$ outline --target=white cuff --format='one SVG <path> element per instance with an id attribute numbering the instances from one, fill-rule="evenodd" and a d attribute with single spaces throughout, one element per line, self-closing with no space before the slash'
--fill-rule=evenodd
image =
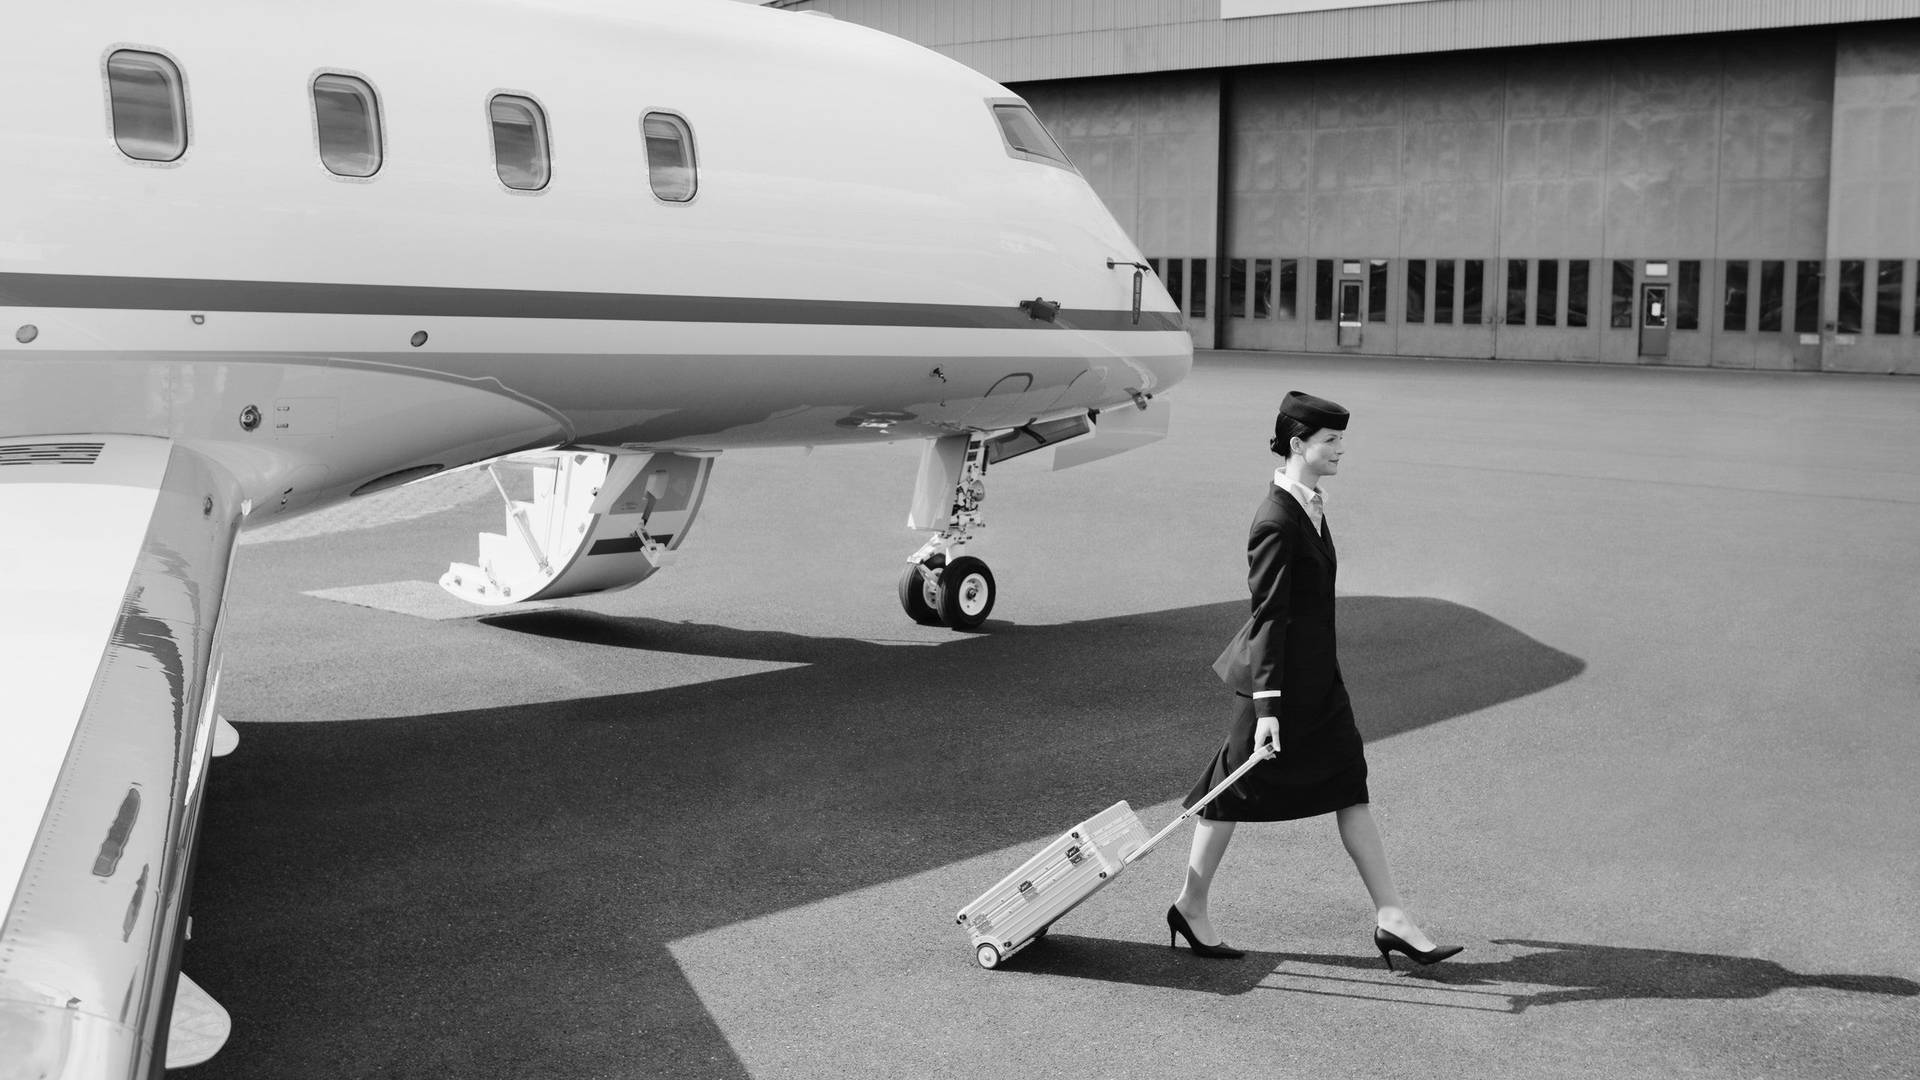
<path id="1" fill-rule="evenodd" d="M 1251 695 L 1253 699 L 1258 700 L 1272 698 L 1278 698 L 1282 696 L 1282 691 L 1273 690 L 1271 691 L 1256 691 Z"/>

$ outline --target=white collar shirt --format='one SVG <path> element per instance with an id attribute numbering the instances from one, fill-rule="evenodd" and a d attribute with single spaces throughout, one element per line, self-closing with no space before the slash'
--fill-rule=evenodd
<path id="1" fill-rule="evenodd" d="M 1276 469 L 1273 478 L 1274 484 L 1291 494 L 1307 513 L 1317 532 L 1324 534 L 1324 494 L 1315 488 L 1310 488 L 1293 480 L 1286 475 L 1283 469 Z"/>

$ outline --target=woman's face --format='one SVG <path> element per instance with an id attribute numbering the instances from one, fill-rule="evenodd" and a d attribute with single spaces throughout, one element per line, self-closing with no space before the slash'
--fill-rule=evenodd
<path id="1" fill-rule="evenodd" d="M 1314 474 L 1323 476 L 1337 473 L 1338 463 L 1344 452 L 1343 431 L 1322 428 L 1309 437 L 1299 442 L 1306 469 Z"/>

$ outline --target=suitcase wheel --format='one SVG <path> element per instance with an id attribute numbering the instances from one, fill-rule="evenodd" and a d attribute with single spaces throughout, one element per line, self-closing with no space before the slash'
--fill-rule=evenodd
<path id="1" fill-rule="evenodd" d="M 998 948 L 990 943 L 983 943 L 976 948 L 976 960 L 981 968 L 990 970 L 997 967 L 1001 959 L 1001 954 Z"/>

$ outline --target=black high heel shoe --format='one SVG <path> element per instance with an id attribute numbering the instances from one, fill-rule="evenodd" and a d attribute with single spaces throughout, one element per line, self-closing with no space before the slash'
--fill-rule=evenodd
<path id="1" fill-rule="evenodd" d="M 1177 937 L 1184 936 L 1187 940 L 1190 949 L 1194 955 L 1209 958 L 1236 959 L 1246 956 L 1246 951 L 1229 947 L 1223 942 L 1216 945 L 1207 945 L 1198 941 L 1186 919 L 1175 906 L 1170 906 L 1166 917 L 1170 932 L 1170 948 L 1177 948 Z"/>
<path id="2" fill-rule="evenodd" d="M 1438 946 L 1428 951 L 1417 950 L 1397 935 L 1377 926 L 1374 933 L 1374 941 L 1389 971 L 1393 970 L 1390 952 L 1399 951 L 1423 965 L 1430 965 L 1446 959 L 1463 951 L 1463 946 Z"/>

